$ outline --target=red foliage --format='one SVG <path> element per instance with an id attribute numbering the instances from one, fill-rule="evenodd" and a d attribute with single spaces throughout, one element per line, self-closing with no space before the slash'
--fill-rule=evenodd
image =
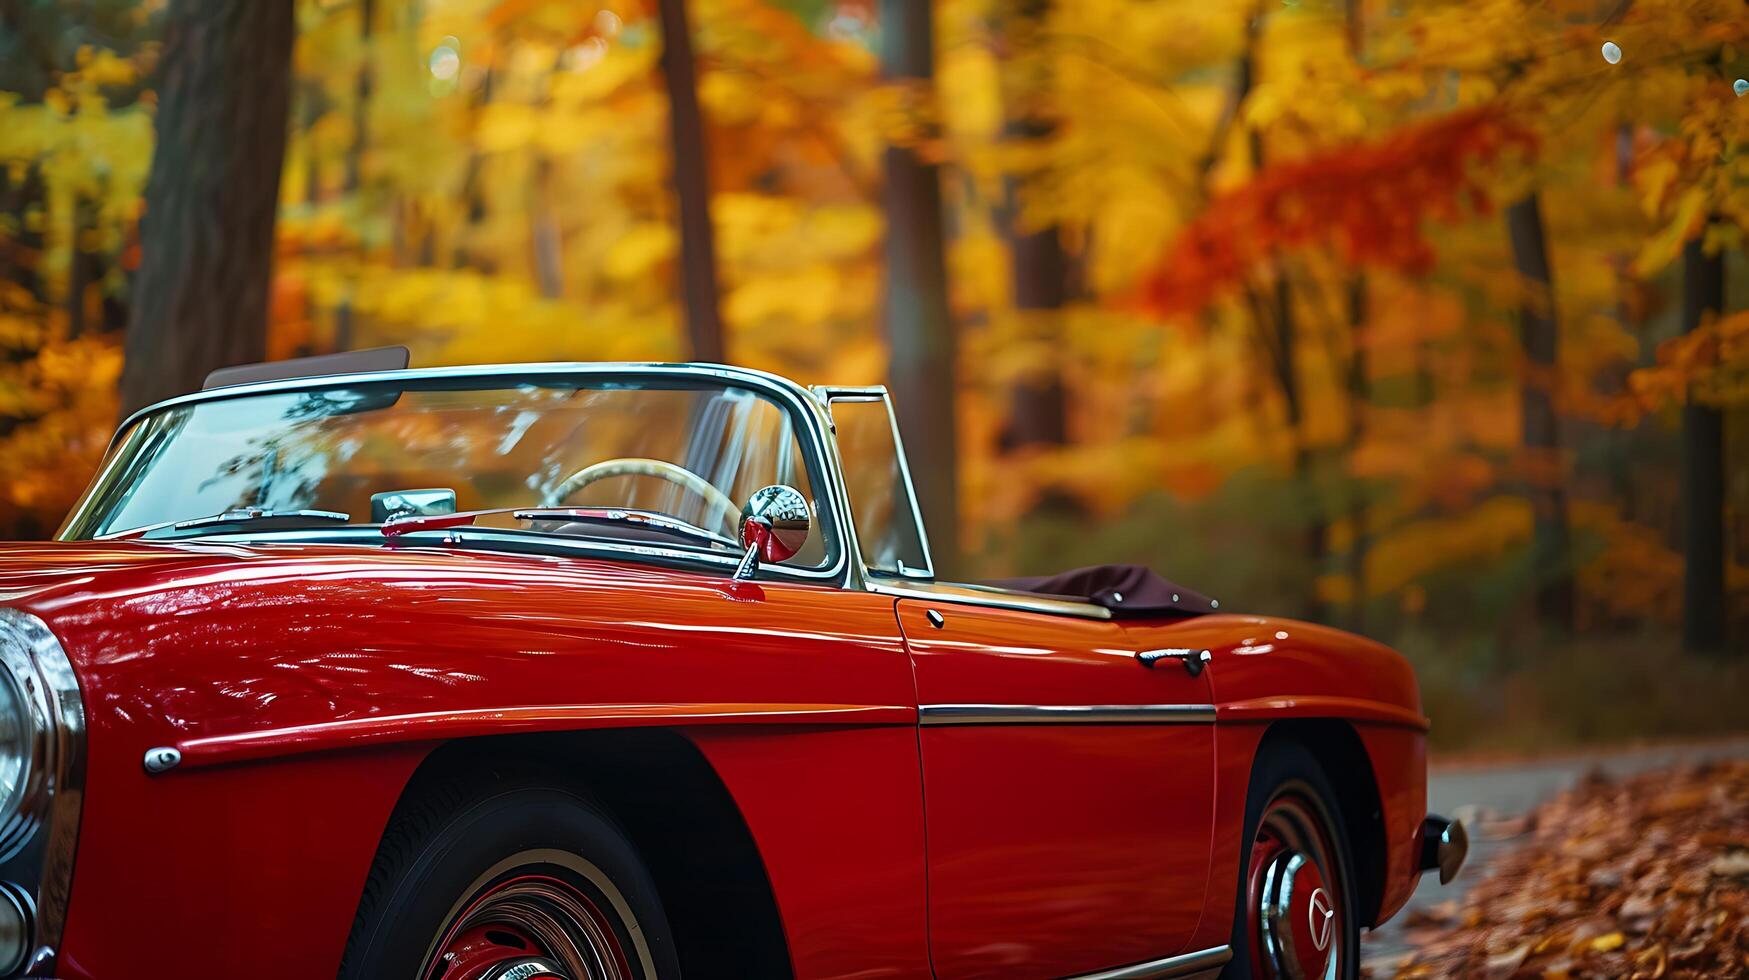
<path id="1" fill-rule="evenodd" d="M 1509 150 L 1534 151 L 1534 135 L 1493 107 L 1458 112 L 1399 130 L 1376 142 L 1354 144 L 1321 154 L 1267 167 L 1248 183 L 1218 195 L 1180 235 L 1142 285 L 1142 301 L 1151 309 L 1168 314 L 1196 311 L 1244 281 L 1249 271 L 1281 252 L 1316 245 L 1336 248 L 1347 261 L 1410 274 L 1426 273 L 1436 257 L 1422 229 L 1428 218 L 1452 223 L 1471 213 L 1488 211 L 1491 203 L 1475 169 Z"/>

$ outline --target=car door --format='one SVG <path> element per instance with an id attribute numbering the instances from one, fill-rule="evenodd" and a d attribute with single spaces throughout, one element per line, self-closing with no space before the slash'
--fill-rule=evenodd
<path id="1" fill-rule="evenodd" d="M 1098 607 L 1037 601 L 1040 611 L 937 600 L 927 593 L 985 596 L 976 590 L 906 584 L 895 608 L 916 673 L 925 810 L 932 961 L 939 978 L 1069 976 L 1168 957 L 1184 949 L 1201 915 L 1212 827 L 1213 717 L 1206 674 L 1142 667 L 1131 635 L 1111 620 L 1087 618 Z"/>

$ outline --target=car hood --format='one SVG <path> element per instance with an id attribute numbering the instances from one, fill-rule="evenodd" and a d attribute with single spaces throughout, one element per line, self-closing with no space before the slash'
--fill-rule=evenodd
<path id="1" fill-rule="evenodd" d="M 541 706 L 778 703 L 893 706 L 905 704 L 913 689 L 889 601 L 868 595 L 852 616 L 836 587 L 787 585 L 778 604 L 758 582 L 733 582 L 728 576 L 591 557 L 514 554 L 441 545 L 274 543 L 230 541 L 122 542 L 0 546 L 0 603 L 43 618 L 73 664 L 85 706 L 93 762 L 138 775 L 141 753 L 154 746 L 236 737 L 273 738 L 364 718 L 421 718 L 436 710 L 487 719 Z M 846 630 L 859 637 L 856 654 L 881 665 L 882 688 L 870 691 L 864 675 L 843 669 Z M 737 669 L 726 669 L 714 654 L 726 645 L 740 650 Z"/>
<path id="2" fill-rule="evenodd" d="M 305 618 L 331 621 L 340 610 L 361 602 L 392 603 L 404 616 L 458 581 L 495 591 L 522 584 L 562 589 L 578 612 L 610 607 L 627 592 L 659 590 L 671 586 L 687 592 L 718 587 L 700 576 L 607 559 L 556 558 L 434 547 L 230 541 L 137 542 L 129 541 L 0 544 L 0 605 L 36 614 L 59 636 L 77 670 L 118 658 L 113 641 L 131 635 L 130 645 L 204 633 L 246 638 L 291 606 L 306 609 Z"/>
<path id="3" fill-rule="evenodd" d="M 76 600 L 107 592 L 119 586 L 126 588 L 159 580 L 174 571 L 226 559 L 240 550 L 235 548 L 216 549 L 210 546 L 147 544 L 128 542 L 44 542 L 40 543 L 0 543 L 0 605 L 24 608 L 42 615 L 41 609 L 58 609 L 69 597 Z"/>

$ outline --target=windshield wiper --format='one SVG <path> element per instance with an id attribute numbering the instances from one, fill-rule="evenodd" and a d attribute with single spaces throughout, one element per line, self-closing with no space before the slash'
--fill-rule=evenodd
<path id="1" fill-rule="evenodd" d="M 435 515 L 411 515 L 393 518 L 382 524 L 382 535 L 391 538 L 418 531 L 445 529 L 473 525 L 479 517 L 509 513 L 517 520 L 533 522 L 553 521 L 610 526 L 637 527 L 738 550 L 742 547 L 731 538 L 668 515 L 655 512 L 622 508 L 578 507 L 537 507 L 533 508 L 505 508 Z"/>
<path id="2" fill-rule="evenodd" d="M 740 545 L 732 538 L 663 513 L 620 508 L 570 507 L 519 508 L 512 513 L 514 518 L 525 521 L 564 521 L 578 523 L 642 527 L 740 550 Z"/>
<path id="3" fill-rule="evenodd" d="M 352 520 L 349 514 L 341 512 L 309 509 L 277 510 L 254 507 L 231 508 L 214 515 L 178 521 L 168 521 L 101 535 L 101 539 L 124 540 L 141 538 L 152 532 L 166 529 L 175 532 L 242 525 L 253 526 L 302 527 L 317 523 L 348 523 Z"/>

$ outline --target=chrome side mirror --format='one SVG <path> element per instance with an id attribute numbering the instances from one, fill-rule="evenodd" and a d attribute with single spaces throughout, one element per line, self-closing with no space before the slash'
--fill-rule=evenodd
<path id="1" fill-rule="evenodd" d="M 807 540 L 811 524 L 811 514 L 805 497 L 791 486 L 773 485 L 755 491 L 742 509 L 740 529 L 741 544 L 747 549 L 733 576 L 735 580 L 751 579 L 761 561 L 775 564 L 786 560 L 796 554 Z"/>

